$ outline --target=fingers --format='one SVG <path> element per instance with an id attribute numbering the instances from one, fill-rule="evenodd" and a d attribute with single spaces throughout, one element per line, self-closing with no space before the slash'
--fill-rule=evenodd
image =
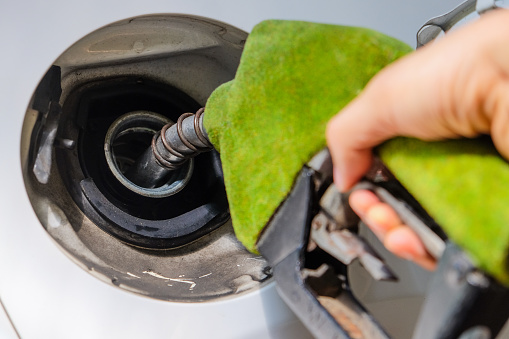
<path id="1" fill-rule="evenodd" d="M 436 267 L 436 261 L 429 255 L 419 237 L 407 226 L 402 224 L 395 211 L 388 205 L 380 201 L 373 192 L 366 190 L 360 190 L 352 193 L 350 197 L 350 204 L 352 208 L 361 218 L 383 243 L 388 250 L 405 259 L 414 261 L 425 269 L 432 270 Z"/>
<path id="2" fill-rule="evenodd" d="M 492 115 L 492 126 L 491 133 L 494 144 L 503 157 L 509 160 L 509 79 L 505 82 L 500 84 L 495 88 L 493 89 L 488 108 Z"/>
<path id="3" fill-rule="evenodd" d="M 368 84 L 362 93 L 329 122 L 326 133 L 327 141 L 334 165 L 334 182 L 342 192 L 351 188 L 370 168 L 372 161 L 372 148 L 395 136 L 415 137 L 424 140 L 436 140 L 461 137 L 474 137 L 480 134 L 490 133 L 496 147 L 505 158 L 509 159 L 509 61 L 509 10 L 497 10 L 485 15 L 474 23 L 447 34 L 444 38 L 401 59 L 378 73 Z M 428 254 L 419 238 L 393 214 L 388 206 L 381 203 L 368 193 L 357 192 L 350 197 L 352 207 L 392 252 L 406 258 L 412 258 L 423 267 L 434 268 L 435 262 Z"/>
<path id="4" fill-rule="evenodd" d="M 382 203 L 374 193 L 368 190 L 361 190 L 353 192 L 350 196 L 349 201 L 350 205 L 354 211 L 373 231 L 383 242 L 386 235 L 392 230 L 402 225 L 400 220 L 394 210 L 384 203 Z"/>
<path id="5" fill-rule="evenodd" d="M 399 135 L 413 136 L 430 139 L 444 136 L 448 133 L 442 125 L 440 119 L 435 119 L 428 113 L 437 114 L 436 101 L 430 100 L 421 94 L 428 92 L 430 97 L 438 97 L 434 94 L 440 90 L 422 67 L 429 54 L 424 47 L 421 51 L 415 52 L 384 69 L 371 80 L 361 94 L 329 121 L 326 133 L 327 140 L 335 169 L 335 183 L 342 192 L 351 188 L 370 167 L 372 159 L 372 148 L 393 137 Z M 435 72 L 439 75 L 444 73 Z"/>
<path id="6" fill-rule="evenodd" d="M 340 190 L 345 191 L 352 187 L 370 167 L 372 159 L 371 149 L 384 141 L 398 135 L 414 137 L 425 140 L 435 140 L 462 137 L 474 137 L 479 134 L 492 132 L 496 146 L 505 157 L 509 157 L 509 138 L 507 133 L 509 116 L 509 64 L 508 60 L 509 54 L 509 10 L 499 10 L 485 16 L 473 24 L 451 33 L 436 43 L 426 46 L 386 67 L 370 81 L 362 93 L 328 123 L 326 136 L 335 169 L 334 181 Z"/>
<path id="7" fill-rule="evenodd" d="M 396 255 L 405 259 L 413 261 L 422 267 L 428 270 L 435 270 L 437 263 L 425 249 L 424 245 L 414 231 L 407 226 L 402 225 L 395 228 L 388 232 L 383 240 L 384 246 L 390 251 Z"/>

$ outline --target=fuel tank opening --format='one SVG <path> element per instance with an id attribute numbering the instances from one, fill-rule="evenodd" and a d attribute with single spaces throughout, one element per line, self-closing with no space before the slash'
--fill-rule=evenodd
<path id="1" fill-rule="evenodd" d="M 21 142 L 21 161 L 26 191 L 36 214 L 47 233 L 74 262 L 94 276 L 111 285 L 124 290 L 157 299 L 184 302 L 197 302 L 234 296 L 255 290 L 271 277 L 267 262 L 260 257 L 248 252 L 236 239 L 231 225 L 219 154 L 215 151 L 202 152 L 152 185 L 137 185 L 151 193 L 143 195 L 125 186 L 120 180 L 136 181 L 130 171 L 161 127 L 203 107 L 212 91 L 235 76 L 247 33 L 227 24 L 206 18 L 187 15 L 162 14 L 129 18 L 103 27 L 79 40 L 56 59 L 36 89 L 26 111 Z M 158 197 L 159 191 L 167 192 Z"/>
<path id="2" fill-rule="evenodd" d="M 100 228 L 124 242 L 141 248 L 164 249 L 182 246 L 195 240 L 222 225 L 229 219 L 228 204 L 225 193 L 219 156 L 216 151 L 201 154 L 170 174 L 165 184 L 154 188 L 141 187 L 131 182 L 120 170 L 120 165 L 126 169 L 141 154 L 156 131 L 164 124 L 176 120 L 187 111 L 197 109 L 200 105 L 187 95 L 174 87 L 145 78 L 124 78 L 110 77 L 76 88 L 63 103 L 60 124 L 79 127 L 65 130 L 68 139 L 78 140 L 78 152 L 63 148 L 54 149 L 57 163 L 64 181 L 75 201 L 82 210 L 92 207 L 95 212 L 88 215 Z"/>
<path id="3" fill-rule="evenodd" d="M 192 177 L 194 160 L 190 158 L 180 167 L 171 172 L 155 163 L 150 167 L 144 166 L 143 170 L 148 177 L 160 179 L 155 182 L 140 182 L 137 177 L 132 174 L 132 169 L 136 162 L 146 151 L 163 126 L 174 122 L 163 116 L 149 111 L 136 111 L 122 115 L 111 125 L 107 132 L 104 144 L 104 150 L 107 163 L 110 170 L 117 180 L 128 189 L 145 197 L 162 198 L 173 195 L 181 191 L 187 184 Z"/>

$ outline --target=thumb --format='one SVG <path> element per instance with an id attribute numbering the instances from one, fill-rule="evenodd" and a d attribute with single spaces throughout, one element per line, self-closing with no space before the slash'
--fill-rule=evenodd
<path id="1" fill-rule="evenodd" d="M 492 114 L 491 131 L 492 140 L 496 148 L 505 159 L 509 160 L 509 80 L 501 83 L 493 90 L 489 99 L 488 98 L 487 110 Z"/>
<path id="2" fill-rule="evenodd" d="M 426 46 L 388 66 L 371 79 L 364 90 L 338 114 L 329 121 L 326 132 L 326 136 L 333 162 L 335 174 L 334 179 L 336 184 L 341 191 L 349 190 L 366 172 L 372 163 L 372 148 L 397 135 L 424 137 L 435 137 L 445 135 L 448 131 L 438 124 L 440 111 L 434 106 L 440 106 L 440 101 L 428 98 L 438 98 L 440 93 L 440 87 L 435 84 L 441 82 L 435 78 L 444 75 L 442 58 L 431 59 L 433 52 Z M 435 77 L 430 77 L 429 73 L 435 73 Z M 427 59 L 427 67 L 423 67 Z"/>
<path id="3" fill-rule="evenodd" d="M 326 136 L 333 162 L 334 174 L 334 181 L 336 185 L 341 191 L 345 191 L 349 189 L 367 172 L 371 165 L 372 161 L 372 148 L 382 142 L 386 140 L 394 135 L 391 124 L 385 122 L 384 115 L 376 114 L 382 105 L 377 105 L 376 101 L 365 99 L 362 94 L 358 98 L 353 101 L 338 114 L 329 121 L 326 132 Z"/>

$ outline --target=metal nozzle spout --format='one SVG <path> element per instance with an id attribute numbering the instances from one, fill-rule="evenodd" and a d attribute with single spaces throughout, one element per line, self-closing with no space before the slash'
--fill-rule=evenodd
<path id="1" fill-rule="evenodd" d="M 123 174 L 119 172 L 118 166 L 110 164 L 115 161 L 109 161 L 110 169 L 124 186 L 135 192 L 146 196 L 157 197 L 163 197 L 174 194 L 181 190 L 187 183 L 192 173 L 192 158 L 199 154 L 213 149 L 203 126 L 203 107 L 196 114 L 188 113 L 182 114 L 176 123 L 166 120 L 164 125 L 160 131 L 154 134 L 150 145 Z M 106 137 L 105 150 L 108 159 L 109 151 L 112 137 Z M 170 188 L 164 190 L 166 194 L 161 194 L 160 188 L 165 185 Z M 148 114 L 146 119 L 153 119 Z M 126 121 L 131 116 L 127 115 Z"/>

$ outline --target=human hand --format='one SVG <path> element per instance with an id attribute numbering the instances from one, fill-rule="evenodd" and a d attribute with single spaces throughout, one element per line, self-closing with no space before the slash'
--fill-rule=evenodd
<path id="1" fill-rule="evenodd" d="M 343 191 L 348 190 L 364 175 L 371 165 L 373 147 L 395 136 L 415 137 L 424 140 L 437 140 L 449 138 L 470 137 L 490 133 L 496 147 L 504 157 L 509 158 L 509 10 L 498 10 L 487 14 L 474 23 L 449 34 L 435 43 L 424 47 L 389 66 L 372 79 L 361 94 L 330 121 L 327 130 L 327 139 L 333 160 L 335 184 Z M 427 268 L 433 268 L 434 263 L 415 233 L 401 223 L 393 210 L 366 191 L 352 193 L 350 201 L 352 207 L 381 239 L 388 248 L 398 255 L 411 259 Z"/>

